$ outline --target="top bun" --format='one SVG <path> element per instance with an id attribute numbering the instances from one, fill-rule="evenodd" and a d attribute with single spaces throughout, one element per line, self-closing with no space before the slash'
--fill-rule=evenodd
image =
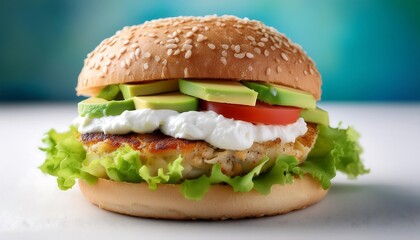
<path id="1" fill-rule="evenodd" d="M 232 80 L 234 81 L 247 80 L 270 82 L 299 89 L 310 93 L 318 100 L 321 95 L 321 77 L 313 62 L 302 49 L 299 45 L 292 43 L 286 36 L 275 29 L 255 20 L 241 19 L 234 16 L 207 16 L 203 17 L 183 17 L 167 18 L 150 21 L 143 24 L 124 28 L 113 36 L 104 40 L 86 57 L 84 66 L 78 78 L 77 95 L 94 96 L 102 87 L 112 84 L 182 78 L 196 78 Z"/>

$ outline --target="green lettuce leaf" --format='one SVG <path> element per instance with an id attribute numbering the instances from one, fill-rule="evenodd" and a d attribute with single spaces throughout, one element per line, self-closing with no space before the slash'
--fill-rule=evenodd
<path id="1" fill-rule="evenodd" d="M 359 175 L 368 173 L 370 171 L 365 168 L 360 158 L 360 154 L 362 153 L 362 149 L 358 142 L 359 134 L 354 129 L 350 127 L 346 129 L 333 128 L 321 125 L 318 125 L 319 133 L 314 147 L 309 154 L 308 158 L 299 166 L 302 172 L 312 175 L 315 179 L 319 180 L 323 188 L 326 189 L 331 186 L 331 179 L 335 177 L 336 173 L 336 169 L 346 174 L 351 178 L 355 178 Z"/>
<path id="2" fill-rule="evenodd" d="M 178 183 L 182 176 L 183 167 L 182 164 L 182 159 L 180 155 L 178 158 L 171 163 L 168 164 L 168 171 L 165 173 L 163 169 L 159 168 L 156 176 L 152 176 L 151 177 L 149 168 L 145 165 L 140 168 L 138 172 L 142 179 L 148 183 L 150 189 L 155 190 L 157 189 L 157 184 L 174 183 Z"/>
<path id="3" fill-rule="evenodd" d="M 82 163 L 86 156 L 86 152 L 81 143 L 78 142 L 75 136 L 77 132 L 73 127 L 68 132 L 62 133 L 58 133 L 54 130 L 50 130 L 45 136 L 43 140 L 45 147 L 40 149 L 45 151 L 47 156 L 45 162 L 40 166 L 40 170 L 43 172 L 57 177 L 57 181 L 58 187 L 62 190 L 66 190 L 72 187 L 75 183 L 75 179 L 82 179 L 89 183 L 96 183 L 97 178 L 87 172 L 82 171 Z"/>
<path id="4" fill-rule="evenodd" d="M 248 192 L 252 190 L 254 186 L 253 178 L 260 173 L 264 165 L 269 161 L 269 157 L 264 157 L 259 164 L 252 170 L 244 176 L 229 177 L 223 173 L 219 164 L 213 165 L 212 170 L 210 176 L 206 176 L 204 175 L 196 179 L 189 180 L 185 180 L 181 185 L 181 191 L 185 198 L 192 200 L 200 200 L 205 194 L 209 189 L 212 184 L 226 183 L 232 187 L 234 192 Z"/>
<path id="5" fill-rule="evenodd" d="M 263 194 L 270 194 L 272 185 L 277 184 L 283 185 L 288 183 L 292 183 L 295 175 L 301 176 L 301 171 L 298 165 L 298 160 L 293 156 L 282 155 L 277 158 L 275 163 L 271 169 L 267 172 L 259 176 L 254 179 L 254 189 L 259 192 Z"/>

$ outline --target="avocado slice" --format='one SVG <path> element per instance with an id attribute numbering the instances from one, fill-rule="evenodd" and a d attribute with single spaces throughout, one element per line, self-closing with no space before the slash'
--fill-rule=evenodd
<path id="1" fill-rule="evenodd" d="M 306 92 L 292 88 L 275 84 L 269 83 L 254 82 L 246 81 L 241 82 L 246 86 L 258 92 L 258 99 L 263 102 L 265 102 L 272 105 L 293 106 L 306 109 L 316 109 L 316 101 L 314 97 L 310 94 Z"/>
<path id="2" fill-rule="evenodd" d="M 311 122 L 324 125 L 327 126 L 329 126 L 329 116 L 328 112 L 318 107 L 314 109 L 302 109 L 300 116 L 307 122 Z"/>
<path id="3" fill-rule="evenodd" d="M 190 96 L 177 92 L 167 93 L 149 96 L 144 96 L 134 97 L 133 99 L 136 109 L 142 109 L 146 108 L 155 109 L 169 109 L 174 110 L 179 112 L 194 111 L 198 109 L 198 99 L 194 97 Z"/>
<path id="4" fill-rule="evenodd" d="M 102 98 L 108 100 L 112 100 L 116 99 L 117 95 L 120 93 L 120 89 L 118 85 L 109 85 L 105 87 L 99 92 L 99 94 L 95 97 L 98 98 Z"/>
<path id="5" fill-rule="evenodd" d="M 195 80 L 191 80 L 179 79 L 179 88 L 182 93 L 202 99 L 208 101 L 236 104 L 244 105 L 255 106 L 257 98 L 258 93 L 253 90 L 248 88 L 244 86 L 240 83 L 235 81 L 229 81 Z"/>
<path id="6" fill-rule="evenodd" d="M 168 92 L 177 91 L 178 89 L 178 79 L 173 79 L 169 80 L 155 81 L 147 83 L 127 84 L 120 84 L 119 86 L 122 92 L 124 99 L 129 99 L 136 96 L 141 96 L 150 95 Z"/>
<path id="7" fill-rule="evenodd" d="M 134 105 L 133 100 L 116 100 L 108 101 L 102 98 L 89 98 L 78 103 L 78 112 L 80 116 L 85 117 L 94 118 L 98 118 L 106 116 L 114 116 L 119 115 L 123 112 L 127 110 L 136 110 Z"/>

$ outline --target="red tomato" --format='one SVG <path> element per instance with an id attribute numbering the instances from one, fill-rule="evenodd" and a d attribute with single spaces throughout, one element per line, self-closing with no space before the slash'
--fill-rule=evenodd
<path id="1" fill-rule="evenodd" d="M 249 106 L 243 105 L 212 102 L 200 100 L 200 110 L 205 111 L 210 111 L 210 110 L 222 115 L 227 118 L 232 118 L 236 120 L 240 120 L 256 124 L 279 125 L 284 125 L 296 122 L 300 116 L 301 108 L 282 106 L 277 106 L 271 105 L 257 101 L 256 106 Z"/>

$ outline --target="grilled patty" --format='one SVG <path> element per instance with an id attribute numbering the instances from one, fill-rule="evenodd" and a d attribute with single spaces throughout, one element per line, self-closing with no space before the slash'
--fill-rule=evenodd
<path id="1" fill-rule="evenodd" d="M 239 151 L 222 149 L 217 148 L 203 141 L 187 140 L 174 138 L 157 132 L 146 134 L 139 134 L 133 133 L 122 135 L 113 135 L 101 133 L 90 133 L 80 135 L 80 140 L 86 148 L 88 154 L 95 155 L 98 157 L 103 157 L 122 146 L 127 144 L 140 153 L 140 158 L 143 164 L 149 166 L 152 173 L 156 173 L 159 168 L 166 168 L 168 162 L 171 162 L 181 155 L 183 159 L 182 163 L 184 168 L 183 177 L 189 179 L 198 177 L 204 174 L 209 175 L 213 164 L 219 163 L 223 172 L 229 176 L 244 175 L 257 166 L 262 158 L 266 155 L 270 158 L 268 167 L 275 161 L 276 157 L 282 154 L 291 155 L 295 156 L 300 162 L 304 161 L 314 144 L 317 136 L 317 131 L 316 124 L 307 123 L 308 129 L 305 135 L 298 137 L 294 143 L 289 143 L 283 144 L 280 139 L 259 143 L 255 143 L 248 149 Z"/>

